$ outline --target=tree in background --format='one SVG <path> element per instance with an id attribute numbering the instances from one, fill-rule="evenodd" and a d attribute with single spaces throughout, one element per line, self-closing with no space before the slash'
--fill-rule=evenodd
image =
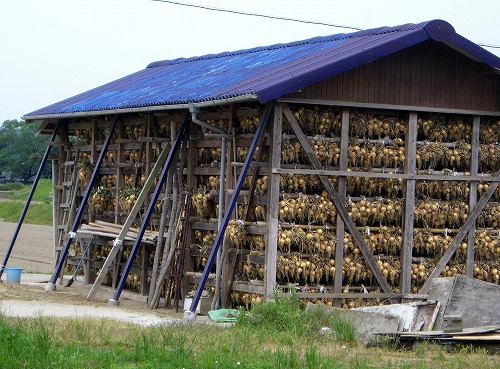
<path id="1" fill-rule="evenodd" d="M 13 120 L 6 120 L 0 127 L 0 173 L 11 173 L 11 180 L 16 181 L 28 182 L 32 181 L 38 169 L 40 163 L 40 159 L 44 152 L 46 147 L 47 137 L 42 135 L 38 136 L 35 134 L 38 127 L 38 123 L 27 123 L 23 121 Z M 46 165 L 42 176 L 49 179 L 51 172 L 50 165 Z"/>

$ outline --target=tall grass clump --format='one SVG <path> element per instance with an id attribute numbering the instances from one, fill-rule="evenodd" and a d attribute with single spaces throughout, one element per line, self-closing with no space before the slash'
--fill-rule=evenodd
<path id="1" fill-rule="evenodd" d="M 274 301 L 258 304 L 253 304 L 250 311 L 241 310 L 237 321 L 234 327 L 241 329 L 245 329 L 265 331 L 271 334 L 278 333 L 286 334 L 290 338 L 314 337 L 321 333 L 321 327 L 328 327 L 332 329 L 332 337 L 337 341 L 347 343 L 355 343 L 355 329 L 353 324 L 330 314 L 324 314 L 320 309 L 304 309 L 296 293 L 292 293 L 289 297 L 278 297 L 276 294 Z"/>
<path id="2" fill-rule="evenodd" d="M 53 342 L 47 324 L 41 318 L 37 318 L 26 320 L 18 320 L 13 323 L 6 320 L 3 315 L 0 315 L 0 368 L 4 368 L 8 367 L 15 368 L 47 368 L 51 367 L 52 361 L 52 352 Z"/>

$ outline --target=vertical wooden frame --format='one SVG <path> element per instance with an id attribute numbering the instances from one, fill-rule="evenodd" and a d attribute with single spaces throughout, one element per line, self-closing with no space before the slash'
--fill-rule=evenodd
<path id="1" fill-rule="evenodd" d="M 337 215 L 337 225 L 336 231 L 337 241 L 335 249 L 335 266 L 334 289 L 335 293 L 342 293 L 342 271 L 344 255 L 344 244 L 345 224 L 339 212 Z M 348 150 L 349 128 L 350 113 L 348 108 L 342 108 L 342 116 L 340 144 L 340 155 L 339 170 L 343 171 L 347 170 L 348 164 Z M 341 176 L 338 180 L 338 193 L 340 202 L 345 203 L 346 193 L 346 176 Z M 334 299 L 334 306 L 341 307 L 341 299 Z"/>
<path id="2" fill-rule="evenodd" d="M 283 118 L 283 104 L 277 104 L 274 109 L 274 114 L 273 125 L 271 131 L 270 160 L 270 165 L 268 187 L 267 222 L 267 236 L 265 254 L 265 263 L 264 300 L 268 301 L 273 299 L 273 293 L 276 283 L 277 244 L 278 240 L 279 220 L 279 202 L 280 180 L 280 174 L 274 173 L 274 169 L 280 169 L 281 165 L 282 130 Z"/>
<path id="3" fill-rule="evenodd" d="M 471 159 L 470 176 L 477 176 L 479 164 L 479 145 L 480 123 L 480 116 L 474 116 L 472 126 L 471 149 Z M 474 257 L 475 224 L 470 230 L 468 234 L 467 245 L 466 275 L 471 278 L 473 277 Z M 474 208 L 477 202 L 477 197 L 478 181 L 471 181 L 469 189 L 469 206 L 470 212 Z"/>
<path id="4" fill-rule="evenodd" d="M 121 164 L 125 162 L 125 158 L 124 141 L 127 138 L 125 130 L 125 126 L 123 122 L 119 122 L 117 129 L 117 134 L 118 138 L 117 143 L 117 162 L 116 166 L 115 193 L 115 223 L 120 223 L 120 207 L 119 200 L 120 190 L 124 187 L 125 183 L 123 169 Z"/>
<path id="5" fill-rule="evenodd" d="M 413 239 L 414 217 L 415 195 L 416 181 L 413 179 L 406 179 L 404 188 L 405 196 L 405 201 L 403 219 L 403 242 L 400 259 L 401 263 L 401 272 L 400 287 L 402 293 L 411 293 L 411 273 L 412 259 Z M 405 134 L 405 174 L 413 175 L 416 174 L 416 159 L 417 127 L 417 112 L 410 112 Z"/>
<path id="6" fill-rule="evenodd" d="M 187 191 L 191 193 L 198 185 L 197 178 L 194 173 L 194 168 L 196 168 L 198 164 L 198 150 L 193 143 L 192 137 L 198 128 L 195 124 L 191 122 L 187 134 L 189 138 L 187 158 Z M 184 261 L 183 267 L 185 271 L 194 271 L 194 260 L 190 253 L 190 245 L 194 244 L 195 237 L 193 228 L 189 227 L 187 231 L 186 242 L 188 246 L 185 248 Z M 191 287 L 190 284 L 190 276 L 184 276 L 182 280 L 181 294 L 184 296 L 188 293 Z M 190 217 L 190 214 L 185 215 Z"/>
<path id="7" fill-rule="evenodd" d="M 230 252 L 231 245 L 229 244 L 227 239 L 224 239 L 222 247 L 222 257 L 223 263 L 222 267 L 221 280 L 220 307 L 225 308 L 229 307 L 230 303 L 230 298 L 231 288 L 235 272 L 237 255 Z M 233 166 L 231 166 L 233 149 L 233 142 L 231 138 L 226 138 L 226 153 L 225 182 L 225 186 L 224 209 L 228 206 L 230 200 L 229 189 L 233 189 L 235 181 L 233 173 Z M 228 133 L 234 132 L 237 125 L 236 107 L 232 103 L 229 107 L 229 120 Z"/>
<path id="8" fill-rule="evenodd" d="M 53 205 L 52 203 L 53 215 L 52 217 L 53 221 L 53 236 L 54 256 L 54 260 L 57 260 L 57 256 L 58 240 L 58 224 L 59 214 L 60 196 L 61 180 L 59 174 L 60 160 L 56 159 L 52 159 L 52 197 Z M 62 145 L 60 149 L 62 151 Z M 75 171 L 77 168 L 75 165 Z"/>

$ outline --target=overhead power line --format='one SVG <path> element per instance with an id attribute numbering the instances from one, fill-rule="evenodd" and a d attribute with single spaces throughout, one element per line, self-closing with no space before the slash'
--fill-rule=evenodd
<path id="1" fill-rule="evenodd" d="M 300 23 L 318 25 L 331 27 L 348 29 L 360 31 L 365 29 L 361 28 L 352 26 L 347 26 L 323 22 L 299 19 L 294 18 L 263 14 L 259 13 L 255 13 L 238 10 L 208 6 L 204 5 L 194 4 L 170 0 L 151 0 L 153 1 L 172 4 L 175 5 L 190 7 L 208 10 L 213 11 L 223 12 L 241 15 L 251 16 L 271 19 L 284 21 L 288 21 Z M 478 46 L 490 48 L 500 49 L 500 45 L 496 45 L 480 43 Z"/>
<path id="2" fill-rule="evenodd" d="M 193 4 L 176 1 L 164 0 L 151 0 L 154 1 L 196 8 L 214 11 L 243 15 L 272 19 L 285 21 L 289 21 L 308 24 L 319 25 L 331 27 L 341 28 L 355 30 L 359 31 L 363 30 L 362 28 L 347 26 L 315 21 L 304 20 L 286 17 L 270 15 L 262 14 L 230 9 L 220 8 L 203 5 Z"/>
<path id="3" fill-rule="evenodd" d="M 493 48 L 500 49 L 500 45 L 483 44 L 482 44 L 477 44 L 480 46 L 489 48 Z"/>

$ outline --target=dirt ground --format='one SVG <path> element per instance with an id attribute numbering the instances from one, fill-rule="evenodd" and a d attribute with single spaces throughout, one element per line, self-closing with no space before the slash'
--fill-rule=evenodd
<path id="1" fill-rule="evenodd" d="M 39 314 L 54 316 L 76 316 L 105 317 L 134 322 L 144 325 L 159 324 L 173 320 L 178 321 L 183 318 L 183 310 L 181 306 L 177 314 L 174 309 L 161 308 L 152 310 L 147 307 L 146 297 L 125 291 L 121 294 L 119 307 L 107 308 L 108 299 L 113 298 L 114 290 L 107 287 L 101 287 L 94 301 L 87 301 L 86 298 L 92 285 L 87 285 L 82 282 L 83 277 L 79 276 L 71 287 L 64 287 L 71 276 L 66 276 L 62 284 L 56 284 L 56 291 L 50 292 L 45 292 L 45 286 L 49 280 L 55 266 L 52 236 L 52 227 L 24 224 L 22 228 L 6 266 L 23 268 L 20 284 L 0 283 L 0 311 L 6 315 L 24 317 Z M 4 259 L 7 249 L 12 237 L 16 224 L 0 221 L 0 263 Z M 200 317 L 196 319 L 202 321 L 207 317 Z M 5 272 L 1 280 L 6 281 Z"/>
<path id="2" fill-rule="evenodd" d="M 23 273 L 43 273 L 48 274 L 52 273 L 55 265 L 54 260 L 53 233 L 51 226 L 44 226 L 28 224 L 23 224 L 21 228 L 12 252 L 6 266 L 23 268 Z M 3 261 L 17 224 L 0 221 L 0 263 Z"/>

